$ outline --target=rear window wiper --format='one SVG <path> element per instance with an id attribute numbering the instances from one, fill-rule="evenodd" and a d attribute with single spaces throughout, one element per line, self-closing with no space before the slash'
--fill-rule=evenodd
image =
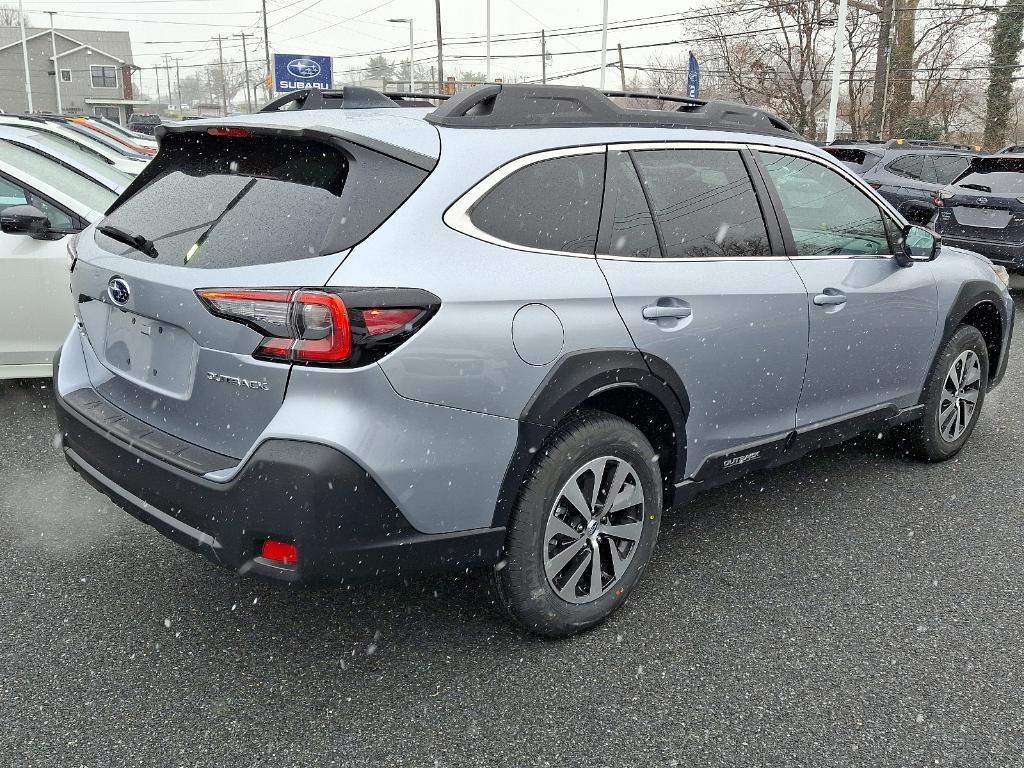
<path id="1" fill-rule="evenodd" d="M 962 184 L 959 185 L 961 188 L 974 190 L 983 192 L 991 194 L 992 190 L 988 187 L 983 185 L 970 183 Z"/>
<path id="2" fill-rule="evenodd" d="M 97 228 L 99 232 L 119 242 L 126 244 L 152 258 L 158 258 L 158 253 L 154 242 L 141 235 L 132 234 L 114 226 L 108 225 L 103 225 Z"/>

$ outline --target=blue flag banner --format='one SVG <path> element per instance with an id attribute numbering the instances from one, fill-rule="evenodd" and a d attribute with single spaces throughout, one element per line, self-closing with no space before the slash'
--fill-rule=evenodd
<path id="1" fill-rule="evenodd" d="M 332 89 L 332 60 L 330 56 L 322 56 L 295 54 L 274 54 L 274 90 L 279 93 L 285 93 L 312 88 L 325 90 Z"/>
<path id="2" fill-rule="evenodd" d="M 696 99 L 699 95 L 700 71 L 700 67 L 692 51 L 689 54 L 689 58 L 687 80 L 687 96 Z"/>

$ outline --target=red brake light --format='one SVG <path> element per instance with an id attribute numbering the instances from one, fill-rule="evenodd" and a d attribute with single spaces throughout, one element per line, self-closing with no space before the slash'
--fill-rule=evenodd
<path id="1" fill-rule="evenodd" d="M 419 289 L 397 288 L 346 288 L 330 289 L 277 288 L 273 289 L 198 289 L 195 294 L 212 314 L 250 327 L 264 336 L 252 354 L 255 358 L 286 363 L 355 367 L 369 364 L 386 355 L 418 331 L 440 307 L 439 297 Z"/>
<path id="2" fill-rule="evenodd" d="M 222 137 L 248 138 L 252 135 L 250 130 L 242 128 L 226 127 L 212 127 L 207 129 L 208 135 Z"/>
<path id="3" fill-rule="evenodd" d="M 367 332 L 370 336 L 378 336 L 398 330 L 419 316 L 423 310 L 419 308 L 387 309 L 376 309 L 362 310 L 362 316 Z"/>
<path id="4" fill-rule="evenodd" d="M 261 550 L 261 557 L 273 561 L 284 564 L 298 564 L 297 548 L 294 544 L 268 539 L 263 542 Z"/>
<path id="5" fill-rule="evenodd" d="M 869 186 L 870 185 L 872 189 L 877 190 L 882 186 L 882 184 L 878 182 L 869 182 Z"/>

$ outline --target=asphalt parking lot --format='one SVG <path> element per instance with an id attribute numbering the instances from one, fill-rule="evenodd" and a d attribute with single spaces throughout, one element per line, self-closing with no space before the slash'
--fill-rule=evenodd
<path id="1" fill-rule="evenodd" d="M 873 435 L 705 495 L 665 520 L 658 551 L 639 591 L 613 620 L 584 636 L 556 643 L 532 639 L 496 617 L 473 577 L 444 577 L 334 590 L 292 590 L 241 579 L 172 544 L 95 493 L 66 467 L 56 448 L 50 389 L 46 383 L 0 382 L 0 554 L 0 765 L 7 766 L 630 766 L 1014 766 L 1024 764 L 1024 552 L 1022 446 L 1024 427 L 1024 333 L 1019 329 L 1006 381 L 989 398 L 975 436 L 958 460 L 928 466 L 904 458 L 893 442 Z"/>

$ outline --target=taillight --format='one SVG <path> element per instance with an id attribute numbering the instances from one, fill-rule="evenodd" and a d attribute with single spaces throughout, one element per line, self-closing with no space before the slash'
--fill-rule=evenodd
<path id="1" fill-rule="evenodd" d="M 883 183 L 875 182 L 869 182 L 869 185 L 872 189 L 877 190 L 881 188 L 882 184 Z"/>
<path id="2" fill-rule="evenodd" d="M 432 294 L 415 289 L 289 289 L 259 290 L 235 289 L 202 289 L 195 292 L 211 313 L 232 321 L 242 323 L 265 335 L 252 354 L 258 359 L 305 364 L 355 367 L 376 361 L 419 330 L 439 307 L 439 299 Z"/>
<path id="3" fill-rule="evenodd" d="M 207 134 L 211 136 L 221 137 L 246 138 L 251 137 L 252 133 L 248 129 L 231 127 L 213 127 L 207 129 Z"/>

